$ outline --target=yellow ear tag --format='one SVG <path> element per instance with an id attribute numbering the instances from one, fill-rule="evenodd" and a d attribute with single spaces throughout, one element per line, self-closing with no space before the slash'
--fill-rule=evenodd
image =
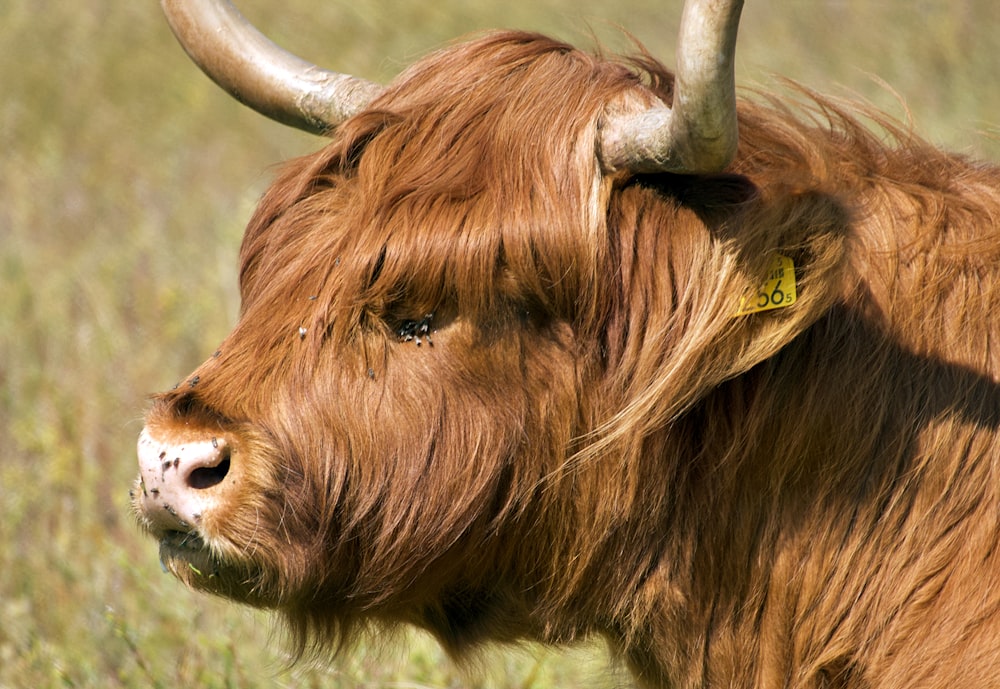
<path id="1" fill-rule="evenodd" d="M 797 298 L 794 264 L 791 258 L 778 254 L 770 267 L 767 280 L 759 286 L 756 295 L 741 297 L 736 316 L 786 307 L 794 304 Z"/>

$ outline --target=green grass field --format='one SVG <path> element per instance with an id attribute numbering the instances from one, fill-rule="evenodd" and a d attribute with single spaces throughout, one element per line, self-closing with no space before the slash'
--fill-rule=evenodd
<path id="1" fill-rule="evenodd" d="M 127 511 L 127 495 L 135 470 L 134 445 L 148 393 L 170 387 L 210 353 L 232 326 L 237 312 L 236 259 L 242 228 L 279 161 L 320 147 L 322 141 L 276 125 L 239 106 L 196 71 L 173 40 L 154 0 L 140 2 L 0 0 L 0 688 L 91 687 L 595 687 L 628 686 L 626 677 L 609 671 L 600 644 L 563 651 L 530 648 L 491 654 L 477 667 L 463 672 L 446 661 L 432 641 L 418 636 L 359 650 L 327 667 L 289 667 L 266 616 L 193 594 L 159 570 L 155 544 L 138 533 Z M 911 113 L 916 129 L 936 143 L 977 156 L 1000 161 L 1000 79 L 1000 6 L 993 0 L 749 2 L 741 30 L 738 80 L 744 86 L 777 88 L 772 73 L 793 77 L 818 90 L 867 98 L 902 119 Z M 626 28 L 669 64 L 681 1 L 508 0 L 494 4 L 447 1 L 246 0 L 240 7 L 270 37 L 314 62 L 384 82 L 420 54 L 458 36 L 493 26 L 541 30 L 589 47 L 596 36 L 613 50 L 629 47 L 618 26 Z"/>

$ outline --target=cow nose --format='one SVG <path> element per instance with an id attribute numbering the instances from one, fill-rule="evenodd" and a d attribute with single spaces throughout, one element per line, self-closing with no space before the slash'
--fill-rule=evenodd
<path id="1" fill-rule="evenodd" d="M 141 478 L 138 500 L 141 512 L 152 524 L 164 530 L 192 531 L 201 523 L 203 515 L 219 501 L 219 492 L 216 488 L 225 481 L 230 471 L 230 449 L 225 437 L 206 437 L 176 441 L 158 439 L 144 429 L 139 438 L 137 447 Z"/>

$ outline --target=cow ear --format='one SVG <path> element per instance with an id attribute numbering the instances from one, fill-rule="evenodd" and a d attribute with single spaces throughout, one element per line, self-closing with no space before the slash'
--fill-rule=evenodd
<path id="1" fill-rule="evenodd" d="M 755 205 L 739 227 L 725 227 L 722 231 L 730 234 L 750 283 L 747 291 L 737 296 L 733 317 L 736 326 L 736 350 L 733 354 L 729 377 L 737 375 L 773 356 L 819 319 L 851 291 L 844 281 L 851 221 L 850 213 L 838 198 L 821 192 L 779 190 Z"/>
<path id="2" fill-rule="evenodd" d="M 836 198 L 817 192 L 796 193 L 781 190 L 724 212 L 701 213 L 701 209 L 687 205 L 676 210 L 668 256 L 655 267 L 663 274 L 648 278 L 661 287 L 647 294 L 668 293 L 671 297 L 637 313 L 625 313 L 616 328 L 622 339 L 609 337 L 612 375 L 604 392 L 613 414 L 593 435 L 600 439 L 581 454 L 596 455 L 614 448 L 638 447 L 635 438 L 643 438 L 681 417 L 714 389 L 774 356 L 814 324 L 851 290 L 845 279 L 850 222 L 848 213 Z M 786 307 L 754 312 L 741 307 L 741 300 L 754 297 L 767 280 L 776 255 L 790 258 L 796 286 L 796 299 Z"/>

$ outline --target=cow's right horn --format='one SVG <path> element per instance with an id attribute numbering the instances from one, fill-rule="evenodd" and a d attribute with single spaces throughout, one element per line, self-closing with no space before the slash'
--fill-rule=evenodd
<path id="1" fill-rule="evenodd" d="M 255 29 L 228 0 L 161 0 L 162 8 L 175 35 L 192 60 L 214 81 L 238 100 L 274 120 L 317 134 L 328 134 L 338 125 L 364 108 L 383 88 L 379 85 L 353 76 L 327 71 L 300 59 L 277 46 Z"/>
<path id="2" fill-rule="evenodd" d="M 723 170 L 734 157 L 738 141 L 734 70 L 736 38 L 743 0 L 687 0 L 683 11 L 677 47 L 675 84 L 672 107 L 661 105 L 639 113 L 632 112 L 609 117 L 603 125 L 599 145 L 602 164 L 607 170 L 626 169 L 638 172 L 711 173 Z"/>

